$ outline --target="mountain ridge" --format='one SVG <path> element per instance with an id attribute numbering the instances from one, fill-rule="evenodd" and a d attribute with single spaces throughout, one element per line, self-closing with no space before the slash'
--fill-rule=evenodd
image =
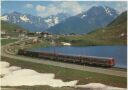
<path id="1" fill-rule="evenodd" d="M 69 33 L 81 34 L 90 32 L 96 29 L 96 28 L 100 28 L 105 26 L 118 16 L 118 15 L 117 11 L 113 9 L 108 7 L 98 6 L 97 7 L 95 6 L 86 11 L 82 13 L 75 16 L 70 17 L 65 20 L 65 21 L 58 24 L 48 29 L 47 30 L 47 31 L 52 33 L 55 34 L 71 34 Z"/>
<path id="2" fill-rule="evenodd" d="M 13 13 L 3 14 L 2 18 L 3 17 L 5 17 L 5 21 L 11 23 L 19 25 L 22 27 L 31 31 L 34 31 L 36 28 L 36 30 L 41 29 L 43 30 L 47 28 L 47 24 L 45 23 L 41 17 L 31 16 L 33 15 L 28 14 L 24 14 L 17 12 L 11 12 Z"/>
<path id="3" fill-rule="evenodd" d="M 6 13 L 1 16 L 1 20 L 4 21 L 15 24 L 19 25 L 24 28 L 30 30 L 28 31 L 37 32 L 35 31 L 39 32 L 40 30 L 40 32 L 44 31 L 51 26 L 55 25 L 57 23 L 53 21 L 58 20 L 58 23 L 65 19 L 66 18 L 70 16 L 66 15 L 68 16 L 65 15 L 67 14 L 59 13 L 59 15 L 52 15 L 52 20 L 49 15 L 49 17 L 48 17 L 32 16 L 34 15 L 28 14 L 24 14 L 17 12 L 13 12 L 11 13 Z M 48 20 L 50 20 L 50 24 L 49 22 Z M 60 18 L 59 16 L 60 14 Z"/>

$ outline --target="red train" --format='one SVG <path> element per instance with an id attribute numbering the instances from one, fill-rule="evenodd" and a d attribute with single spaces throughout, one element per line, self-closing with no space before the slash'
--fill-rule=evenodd
<path id="1" fill-rule="evenodd" d="M 21 48 L 18 52 L 18 55 L 21 55 L 34 57 L 48 59 L 56 61 L 66 62 L 71 63 L 81 64 L 86 65 L 94 65 L 98 66 L 111 67 L 115 65 L 115 60 L 112 58 L 101 57 L 91 56 L 74 56 L 59 54 L 57 54 L 45 52 L 37 52 L 26 50 L 22 50 Z"/>

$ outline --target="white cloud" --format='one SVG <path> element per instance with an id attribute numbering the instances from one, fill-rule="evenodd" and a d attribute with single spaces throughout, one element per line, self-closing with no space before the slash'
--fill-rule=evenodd
<path id="1" fill-rule="evenodd" d="M 37 12 L 38 15 L 44 17 L 50 16 L 51 15 L 55 15 L 62 12 L 61 8 L 58 6 L 53 5 L 49 5 L 46 9 L 46 10 L 41 12 Z"/>
<path id="2" fill-rule="evenodd" d="M 118 11 L 123 12 L 121 11 L 125 11 L 127 7 L 125 6 L 128 5 L 124 3 L 126 2 L 114 2 L 116 3 L 112 2 L 97 2 L 93 1 L 95 2 L 90 2 L 86 1 L 86 2 L 70 1 L 66 0 L 68 1 L 62 1 L 49 4 L 46 6 L 42 6 L 40 5 L 36 6 L 37 14 L 39 16 L 46 17 L 51 15 L 55 15 L 59 13 L 66 13 L 70 15 L 75 15 L 81 13 L 83 11 L 85 11 L 94 6 L 103 6 L 103 5 L 111 7 L 117 10 Z M 40 8 L 42 7 L 42 9 L 39 9 Z M 37 8 L 38 7 L 38 10 Z"/>
<path id="3" fill-rule="evenodd" d="M 127 2 L 121 2 L 118 4 L 116 4 L 116 8 L 115 6 L 116 10 L 120 11 L 118 12 L 121 13 L 127 10 Z"/>
<path id="4" fill-rule="evenodd" d="M 31 4 L 26 4 L 25 8 L 26 7 L 29 8 L 33 8 L 33 5 Z"/>
<path id="5" fill-rule="evenodd" d="M 75 14 L 81 13 L 82 12 L 82 8 L 80 4 L 79 3 L 74 1 L 75 2 L 65 2 L 61 3 L 61 9 L 65 12 Z"/>
<path id="6" fill-rule="evenodd" d="M 75 15 L 82 12 L 83 9 L 82 8 L 78 2 L 74 1 L 70 1 L 66 2 L 58 2 L 55 4 L 50 4 L 44 8 L 43 8 L 42 9 L 43 10 L 38 10 L 37 11 L 37 7 L 36 6 L 37 14 L 38 15 L 44 17 L 52 15 L 55 15 L 59 13 L 66 13 L 70 14 Z M 39 7 L 42 7 L 40 6 L 38 6 L 38 8 L 39 9 Z M 43 9 L 45 9 L 44 11 Z"/>
<path id="7" fill-rule="evenodd" d="M 37 11 L 40 12 L 44 11 L 46 8 L 46 7 L 41 5 L 37 5 L 36 8 Z"/>

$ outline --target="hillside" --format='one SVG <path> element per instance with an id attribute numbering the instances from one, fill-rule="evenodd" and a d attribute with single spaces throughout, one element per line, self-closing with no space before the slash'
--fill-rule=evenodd
<path id="1" fill-rule="evenodd" d="M 1 21 L 1 30 L 6 32 L 7 33 L 17 33 L 22 32 L 26 32 L 28 31 L 23 28 L 15 24 L 13 24 L 3 21 Z"/>
<path id="2" fill-rule="evenodd" d="M 94 31 L 85 35 L 78 35 L 74 36 L 62 37 L 59 38 L 60 41 L 65 41 L 70 42 L 74 45 L 126 45 L 127 41 L 127 12 L 123 12 L 122 14 L 118 16 L 118 17 L 105 27 L 101 29 L 97 30 Z"/>
<path id="3" fill-rule="evenodd" d="M 68 18 L 64 21 L 48 29 L 48 32 L 55 34 L 69 34 L 71 33 L 80 34 L 92 32 L 94 30 L 98 28 L 101 28 L 107 25 L 108 24 L 118 16 L 118 15 L 117 11 L 112 8 L 105 6 L 95 6 L 91 8 L 90 9 L 75 16 L 73 16 Z"/>

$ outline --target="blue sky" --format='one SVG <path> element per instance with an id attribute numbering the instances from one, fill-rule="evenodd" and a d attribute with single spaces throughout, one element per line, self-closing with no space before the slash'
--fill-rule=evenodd
<path id="1" fill-rule="evenodd" d="M 46 17 L 50 15 L 53 15 L 64 12 L 65 13 L 67 13 L 71 15 L 75 15 L 83 11 L 85 11 L 92 7 L 93 6 L 108 6 L 117 10 L 120 12 L 121 12 L 127 9 L 127 2 L 125 1 L 2 1 L 1 3 L 2 9 L 1 7 L 2 14 L 5 13 L 10 13 L 16 11 L 16 12 L 32 14 L 33 15 L 37 15 L 42 17 Z"/>

